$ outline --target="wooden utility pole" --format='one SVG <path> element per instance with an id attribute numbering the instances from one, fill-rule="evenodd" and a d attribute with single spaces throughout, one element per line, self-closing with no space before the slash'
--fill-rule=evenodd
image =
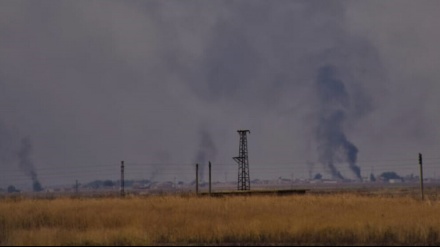
<path id="1" fill-rule="evenodd" d="M 423 175 L 423 164 L 422 155 L 423 154 L 419 153 L 419 158 L 420 172 L 420 176 L 421 192 L 422 200 L 424 200 L 424 192 Z"/>
<path id="2" fill-rule="evenodd" d="M 211 197 L 211 187 L 212 189 L 211 185 L 212 183 L 211 176 L 211 162 L 209 162 L 209 194 Z"/>
<path id="3" fill-rule="evenodd" d="M 121 174 L 120 189 L 121 197 L 124 197 L 125 195 L 125 190 L 124 175 L 124 161 L 121 161 Z"/>

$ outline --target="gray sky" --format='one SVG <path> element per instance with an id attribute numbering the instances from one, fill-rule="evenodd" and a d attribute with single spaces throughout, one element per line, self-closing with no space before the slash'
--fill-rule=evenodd
<path id="1" fill-rule="evenodd" d="M 14 183 L 31 186 L 31 180 L 19 165 L 20 161 L 16 156 L 23 138 L 31 139 L 33 165 L 43 185 L 67 183 L 97 179 L 118 179 L 120 160 L 127 162 L 127 178 L 176 179 L 186 181 L 193 180 L 193 165 L 201 155 L 201 143 L 208 142 L 213 150 L 206 150 L 205 158 L 214 162 L 217 180 L 235 180 L 237 168 L 232 158 L 238 154 L 238 129 L 250 129 L 249 144 L 251 178 L 297 177 L 306 179 L 310 172 L 328 174 L 318 159 L 316 131 L 321 110 L 315 86 L 320 68 L 331 65 L 335 72 L 335 78 L 344 84 L 350 101 L 342 127 L 345 135 L 358 149 L 358 164 L 363 176 L 393 169 L 403 175 L 417 172 L 417 156 L 420 151 L 425 155 L 428 175 L 438 173 L 440 129 L 440 69 L 439 1 L 176 1 L 4 1 L 0 2 L 0 156 L 0 187 Z M 336 167 L 347 177 L 354 177 L 343 162 Z"/>

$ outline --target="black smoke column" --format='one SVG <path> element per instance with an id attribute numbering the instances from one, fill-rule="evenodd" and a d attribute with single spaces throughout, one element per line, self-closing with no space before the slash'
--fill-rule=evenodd
<path id="1" fill-rule="evenodd" d="M 41 184 L 38 180 L 38 177 L 31 159 L 32 150 L 32 146 L 31 142 L 30 137 L 26 137 L 21 140 L 21 144 L 20 148 L 18 152 L 19 164 L 20 169 L 28 176 L 32 179 L 33 183 L 33 191 L 36 192 L 41 191 L 43 190 Z"/>
<path id="2" fill-rule="evenodd" d="M 334 164 L 347 162 L 350 168 L 359 180 L 361 179 L 360 168 L 356 165 L 358 149 L 355 145 L 348 140 L 344 132 L 344 127 L 350 107 L 350 98 L 343 82 L 336 78 L 335 69 L 330 66 L 326 66 L 319 69 L 318 76 L 316 83 L 316 87 L 319 105 L 319 110 L 318 123 L 316 129 L 316 137 L 318 144 L 318 148 L 319 162 L 323 164 L 325 169 L 336 179 L 343 179 L 343 177 Z"/>

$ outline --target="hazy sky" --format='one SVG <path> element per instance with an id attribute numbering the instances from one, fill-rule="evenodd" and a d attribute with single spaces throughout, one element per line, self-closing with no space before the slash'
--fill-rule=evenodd
<path id="1" fill-rule="evenodd" d="M 356 146 L 362 176 L 394 169 L 402 175 L 417 173 L 417 155 L 421 151 L 426 158 L 426 172 L 431 176 L 438 171 L 440 140 L 440 28 L 440 1 L 372 1 L 153 1 L 15 1 L 1 0 L 0 5 L 0 165 L 0 188 L 12 184 L 31 185 L 28 168 L 22 167 L 19 154 L 23 140 L 27 140 L 29 159 L 43 185 L 73 183 L 77 179 L 84 182 L 95 179 L 118 179 L 120 160 L 126 160 L 126 178 L 193 180 L 193 163 L 214 161 L 216 180 L 236 180 L 237 166 L 231 158 L 238 155 L 238 129 L 250 129 L 251 133 L 248 138 L 251 179 L 287 177 L 307 178 L 310 172 L 331 175 L 321 160 L 320 146 L 322 142 L 316 134 L 322 123 L 323 101 L 316 85 L 322 68 L 331 68 L 333 81 L 343 85 L 348 103 L 343 109 L 344 118 L 338 127 L 349 142 Z M 335 166 L 345 177 L 354 178 L 344 159 L 336 159 Z"/>

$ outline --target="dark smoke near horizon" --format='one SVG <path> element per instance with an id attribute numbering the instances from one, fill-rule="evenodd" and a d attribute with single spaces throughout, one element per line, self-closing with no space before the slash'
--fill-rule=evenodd
<path id="1" fill-rule="evenodd" d="M 39 182 L 38 178 L 33 162 L 31 158 L 32 152 L 32 146 L 31 141 L 29 135 L 21 140 L 21 144 L 20 148 L 18 152 L 19 164 L 20 169 L 29 177 L 32 179 L 33 183 L 33 191 L 36 192 L 41 191 L 42 189 L 41 183 Z"/>
<path id="2" fill-rule="evenodd" d="M 319 110 L 318 123 L 316 131 L 316 136 L 318 144 L 318 148 L 319 162 L 323 165 L 325 170 L 331 173 L 332 177 L 336 179 L 345 179 L 336 166 L 336 164 L 344 163 L 348 163 L 349 167 L 359 180 L 361 179 L 360 168 L 356 165 L 357 159 L 358 149 L 353 143 L 349 141 L 344 131 L 344 127 L 350 107 L 351 99 L 343 82 L 337 78 L 335 68 L 331 66 L 325 66 L 319 69 L 318 76 L 316 83 L 316 87 L 319 104 Z"/>
<path id="3" fill-rule="evenodd" d="M 440 113 L 436 106 L 440 104 L 440 70 L 435 69 L 440 65 L 440 32 L 435 21 L 440 11 L 440 1 L 382 1 L 318 1 L 314 0 L 280 1 L 255 0 L 243 1 L 152 0 L 148 1 L 43 1 L 0 1 L 0 124 L 0 159 L 1 165 L 0 188 L 17 182 L 15 172 L 31 182 L 18 166 L 18 152 L 22 138 L 29 134 L 33 143 L 32 161 L 44 186 L 64 184 L 73 171 L 83 181 L 118 179 L 118 171 L 108 174 L 121 159 L 134 164 L 143 164 L 136 173 L 127 165 L 127 179 L 173 180 L 190 181 L 194 179 L 193 169 L 188 168 L 200 157 L 201 176 L 207 178 L 206 163 L 227 164 L 219 168 L 230 176 L 236 173 L 236 164 L 229 158 L 237 154 L 237 128 L 252 129 L 255 134 L 250 142 L 253 178 L 272 179 L 274 174 L 259 168 L 270 164 L 270 169 L 281 174 L 294 172 L 296 177 L 312 177 L 318 173 L 328 176 L 354 178 L 358 165 L 366 170 L 361 160 L 405 157 L 415 151 L 435 157 L 440 141 Z M 318 100 L 317 74 L 324 65 L 332 65 L 328 80 L 339 80 L 347 100 L 332 99 L 342 105 L 336 110 L 329 109 L 334 101 Z M 215 152 L 204 150 L 201 130 L 206 130 Z M 384 172 L 377 163 L 376 172 Z"/>
<path id="4" fill-rule="evenodd" d="M 204 171 L 206 166 L 209 163 L 207 162 L 211 162 L 215 161 L 217 154 L 217 149 L 212 138 L 210 134 L 207 130 L 203 129 L 199 132 L 200 137 L 199 144 L 199 148 L 196 155 L 195 162 L 200 165 L 199 166 L 199 173 L 200 181 L 204 181 L 204 177 L 205 173 Z"/>

